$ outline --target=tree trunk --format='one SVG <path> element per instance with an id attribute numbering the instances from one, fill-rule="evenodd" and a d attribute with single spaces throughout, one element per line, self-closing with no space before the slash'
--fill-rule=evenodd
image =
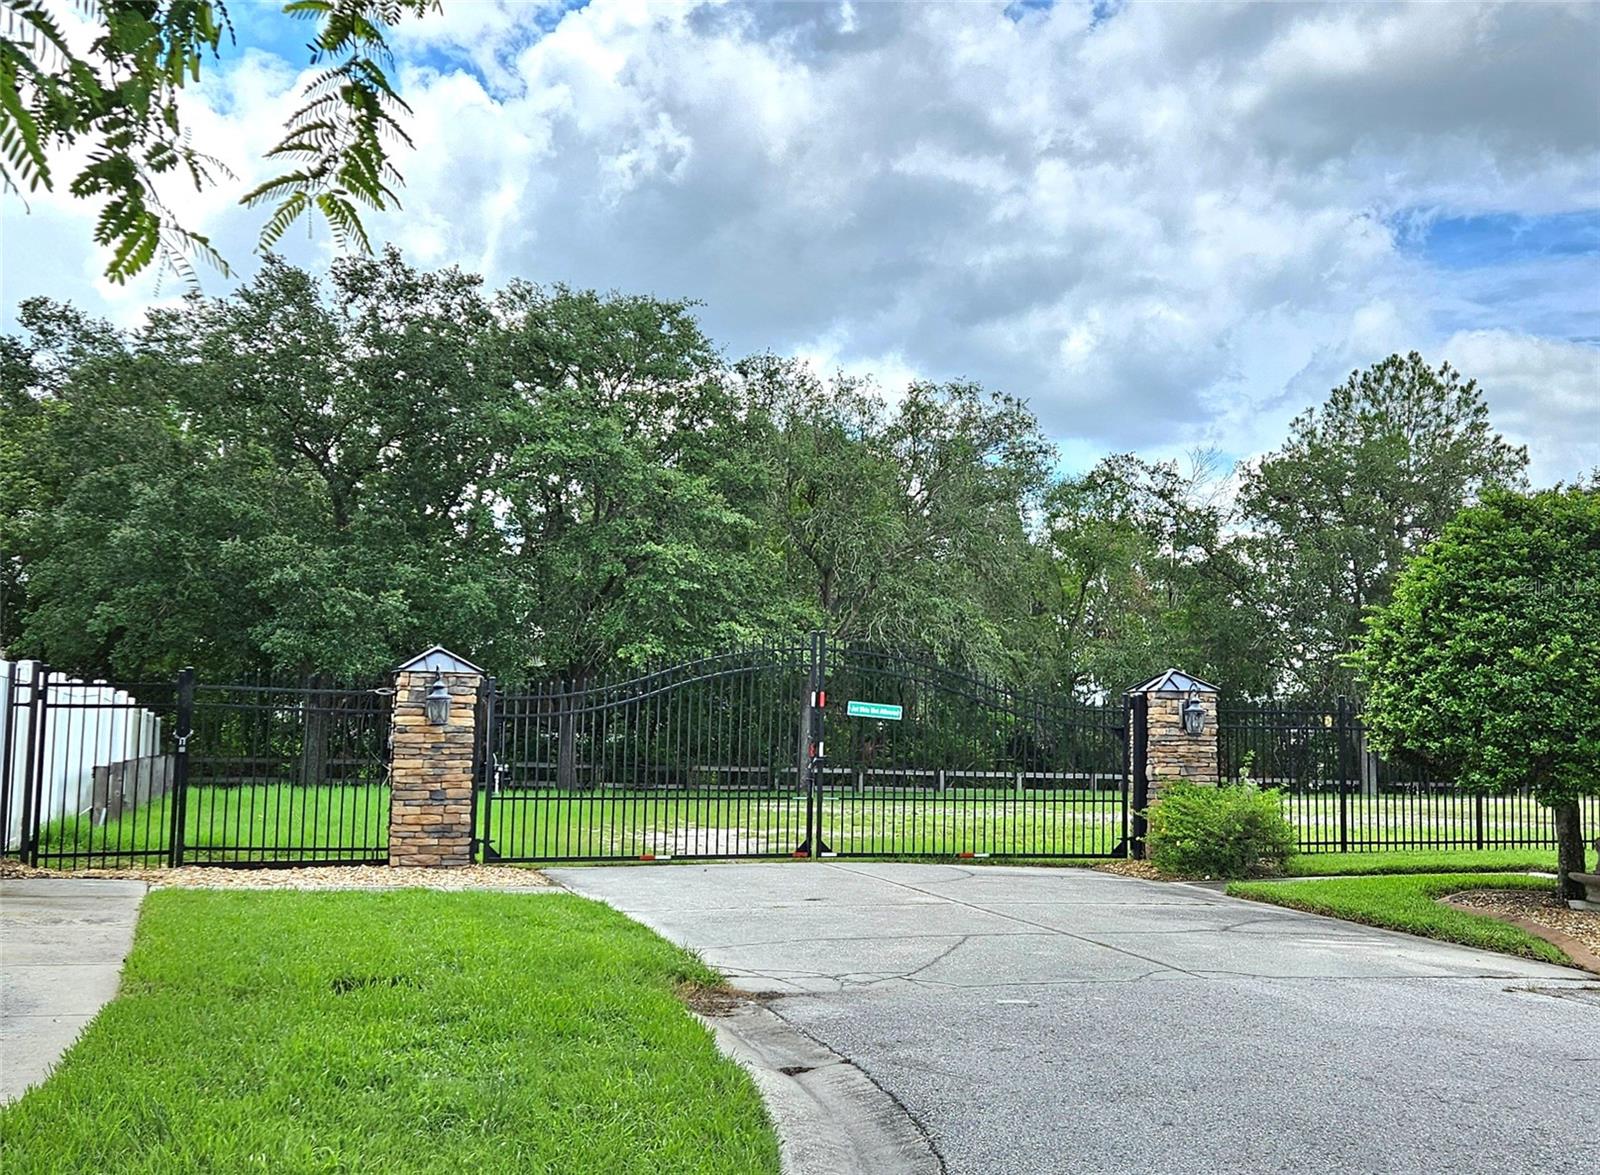
<path id="1" fill-rule="evenodd" d="M 576 749 L 577 716 L 574 712 L 575 704 L 574 695 L 576 682 L 564 682 L 558 704 L 557 788 L 567 793 L 577 789 Z"/>
<path id="2" fill-rule="evenodd" d="M 1582 837 L 1580 807 L 1576 801 L 1570 800 L 1553 806 L 1552 811 L 1558 851 L 1558 891 L 1563 900 L 1585 898 L 1585 886 L 1569 879 L 1569 874 L 1585 872 L 1585 848 Z"/>
<path id="3" fill-rule="evenodd" d="M 298 779 L 301 786 L 308 787 L 315 786 L 326 782 L 332 721 L 332 697 L 321 690 L 326 680 L 318 675 L 306 679 L 307 692 L 303 695 L 301 736 L 302 744 L 298 767 Z"/>

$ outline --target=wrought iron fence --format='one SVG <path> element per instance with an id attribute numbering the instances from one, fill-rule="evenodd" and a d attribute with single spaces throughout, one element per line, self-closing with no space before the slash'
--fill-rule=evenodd
<path id="1" fill-rule="evenodd" d="M 291 685 L 270 679 L 240 684 L 195 686 L 182 830 L 173 858 L 179 863 L 300 865 L 378 863 L 386 862 L 390 811 L 388 748 L 392 690 L 384 683 L 341 685 L 314 677 Z"/>
<path id="2" fill-rule="evenodd" d="M 268 680 L 226 685 L 197 683 L 191 670 L 165 682 L 83 683 L 34 665 L 14 683 L 0 717 L 0 780 L 4 780 L 6 850 L 30 864 L 71 869 L 193 863 L 228 865 L 299 865 L 382 862 L 387 856 L 389 690 L 383 686 L 348 686 L 310 678 L 294 684 Z"/>
<path id="3" fill-rule="evenodd" d="M 1130 796 L 1130 757 L 1138 754 L 1138 714 L 1126 705 L 1086 706 L 914 655 L 857 644 L 831 649 L 820 633 L 634 674 L 541 683 L 510 693 L 483 691 L 473 826 L 485 859 L 530 861 L 843 855 L 1073 857 L 1122 855 L 1139 835 L 1138 796 Z M 31 863 L 66 868 L 175 864 L 288 865 L 382 862 L 388 857 L 390 690 L 387 683 L 343 684 L 321 679 L 213 684 L 186 672 L 167 682 L 81 682 L 29 663 L 7 672 L 0 708 L 0 824 L 6 852 Z M 1343 701 L 1333 705 L 1223 704 L 1218 715 L 1219 777 L 1226 783 L 1248 778 L 1278 790 L 1304 852 L 1551 847 L 1555 841 L 1549 814 L 1528 794 L 1479 795 L 1421 761 L 1372 754 L 1358 713 Z M 1600 796 L 1582 804 L 1589 836 L 1600 830 Z"/>
<path id="4" fill-rule="evenodd" d="M 1453 776 L 1420 760 L 1404 756 L 1379 756 L 1369 747 L 1358 711 L 1342 698 L 1329 705 L 1225 704 L 1219 708 L 1219 776 L 1224 783 L 1247 779 L 1280 792 L 1286 815 L 1298 829 L 1301 852 L 1554 847 L 1556 841 L 1549 812 L 1526 792 L 1485 795 L 1462 786 Z M 1583 803 L 1585 826 L 1600 830 L 1600 797 L 1588 797 Z"/>
<path id="5" fill-rule="evenodd" d="M 86 682 L 60 675 L 34 663 L 22 663 L 11 683 L 0 723 L 0 779 L 4 781 L 3 820 L 6 850 L 27 862 L 69 868 L 160 865 L 169 862 L 181 782 L 182 761 L 181 682 Z"/>

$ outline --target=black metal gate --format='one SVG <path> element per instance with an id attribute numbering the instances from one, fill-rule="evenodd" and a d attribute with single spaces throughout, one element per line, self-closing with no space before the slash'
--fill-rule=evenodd
<path id="1" fill-rule="evenodd" d="M 824 659 L 826 689 L 822 709 L 825 753 L 818 771 L 820 852 L 837 855 L 1047 858 L 1121 856 L 1128 836 L 1126 705 L 1089 706 L 1060 695 L 1019 688 L 998 680 L 899 652 L 848 644 Z"/>
<path id="2" fill-rule="evenodd" d="M 801 705 L 813 664 L 811 645 L 797 642 L 754 646 L 635 676 L 551 681 L 494 699 L 477 816 L 485 859 L 515 861 L 763 857 L 792 855 L 806 840 L 808 788 Z"/>
<path id="3" fill-rule="evenodd" d="M 898 652 L 846 644 L 832 654 L 822 633 L 798 642 L 747 648 L 622 680 L 555 681 L 492 699 L 477 820 L 486 858 L 512 861 L 645 860 L 792 856 L 1087 857 L 1124 855 L 1129 828 L 1126 706 L 1086 706 Z"/>

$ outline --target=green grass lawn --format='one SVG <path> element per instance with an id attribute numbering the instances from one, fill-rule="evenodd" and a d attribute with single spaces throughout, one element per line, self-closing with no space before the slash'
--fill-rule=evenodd
<path id="1" fill-rule="evenodd" d="M 496 850 L 506 858 L 721 856 L 784 856 L 794 851 L 805 839 L 806 803 L 803 795 L 791 792 L 631 793 L 609 790 L 571 793 L 537 792 L 512 793 L 493 801 L 488 834 Z M 1113 796 L 1090 792 L 1001 794 L 953 789 L 945 793 L 897 793 L 885 790 L 822 797 L 822 834 L 830 849 L 838 854 L 954 856 L 964 852 L 1039 856 L 1108 854 L 1122 838 L 1121 809 Z"/>
<path id="2" fill-rule="evenodd" d="M 501 857 L 510 859 L 787 856 L 805 840 L 805 797 L 789 789 L 634 790 L 604 788 L 591 791 L 511 790 L 479 806 L 479 824 Z M 929 789 L 868 788 L 859 792 L 834 786 L 820 798 L 824 836 L 834 853 L 885 856 L 984 854 L 1013 857 L 1105 856 L 1123 839 L 1120 799 L 1113 791 L 973 788 Z M 387 849 L 389 788 L 376 783 L 329 785 L 252 784 L 233 787 L 191 785 L 186 808 L 184 840 L 186 863 L 382 859 Z M 1485 823 L 1485 836 L 1529 841 L 1531 847 L 1474 852 L 1407 848 L 1450 837 L 1471 844 L 1472 798 L 1425 797 L 1426 805 L 1346 797 L 1351 838 L 1366 838 L 1378 851 L 1345 853 L 1319 850 L 1337 846 L 1337 830 L 1330 831 L 1331 795 L 1285 797 L 1285 811 L 1300 827 L 1302 854 L 1295 869 L 1319 873 L 1428 869 L 1439 851 L 1460 861 L 1444 868 L 1551 868 L 1554 851 L 1532 843 L 1551 836 L 1547 813 L 1533 805 L 1512 805 Z M 86 816 L 57 819 L 41 828 L 41 863 L 81 867 L 160 863 L 170 842 L 171 797 L 163 797 L 96 828 Z"/>
<path id="3" fill-rule="evenodd" d="M 1225 892 L 1237 896 L 1456 943 L 1557 963 L 1570 962 L 1559 949 L 1513 926 L 1441 905 L 1434 899 L 1471 888 L 1552 888 L 1551 879 L 1487 873 L 1451 873 L 1232 883 Z"/>
<path id="4" fill-rule="evenodd" d="M 380 784 L 325 785 L 308 787 L 280 784 L 253 784 L 222 788 L 196 785 L 189 788 L 185 812 L 185 864 L 270 860 L 274 855 L 299 857 L 310 860 L 382 859 L 387 851 L 390 789 Z M 173 796 L 168 794 L 97 827 L 87 815 L 49 821 L 40 829 L 40 852 L 44 857 L 76 853 L 78 868 L 127 863 L 157 863 L 170 846 Z"/>
<path id="5" fill-rule="evenodd" d="M 778 1171 L 777 1144 L 757 1093 L 745 1072 L 716 1051 L 709 1033 L 678 1001 L 685 986 L 713 984 L 718 978 L 693 957 L 604 906 L 568 895 L 418 892 L 166 891 L 147 898 L 118 997 L 101 1012 L 49 1080 L 0 1113 L 0 1165 L 8 1174 L 63 1173 L 466 1171 L 755 1173 Z"/>
<path id="6" fill-rule="evenodd" d="M 1558 860 L 1555 849 L 1443 850 L 1384 850 L 1349 853 L 1300 853 L 1291 858 L 1284 869 L 1287 876 L 1296 877 L 1415 873 L 1508 871 L 1513 872 L 1543 871 L 1554 872 Z"/>

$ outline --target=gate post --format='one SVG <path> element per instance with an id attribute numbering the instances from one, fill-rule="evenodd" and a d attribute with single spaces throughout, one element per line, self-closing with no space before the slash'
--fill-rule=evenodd
<path id="1" fill-rule="evenodd" d="M 1144 859 L 1149 799 L 1147 761 L 1148 739 L 1148 696 L 1131 693 L 1125 699 L 1129 743 L 1127 764 L 1128 780 L 1131 785 L 1131 797 L 1124 795 L 1124 813 L 1132 806 L 1131 833 L 1126 833 L 1128 855 L 1135 859 Z"/>
<path id="2" fill-rule="evenodd" d="M 169 831 L 168 864 L 174 867 L 184 864 L 184 836 L 186 828 L 187 789 L 189 774 L 189 741 L 193 734 L 193 721 L 195 686 L 195 670 L 190 666 L 179 672 L 176 687 L 176 714 L 174 728 L 175 749 L 173 759 L 169 806 L 171 810 Z"/>
<path id="3" fill-rule="evenodd" d="M 23 776 L 21 861 L 30 866 L 37 866 L 42 809 L 44 801 L 44 768 L 47 751 L 46 728 L 48 721 L 48 689 L 50 670 L 46 664 L 34 660 L 32 668 L 25 766 Z"/>
<path id="4" fill-rule="evenodd" d="M 1136 777 L 1132 783 L 1137 796 L 1141 782 L 1145 785 L 1149 805 L 1158 802 L 1160 780 L 1177 779 L 1213 787 L 1219 783 L 1218 760 L 1217 687 L 1174 668 L 1163 673 L 1128 692 L 1144 699 L 1145 711 L 1143 756 L 1135 745 L 1133 763 L 1144 762 L 1143 781 Z M 1191 732 L 1185 718 L 1186 711 L 1198 730 Z"/>
<path id="5" fill-rule="evenodd" d="M 474 767 L 478 748 L 479 690 L 485 674 L 481 669 L 438 645 L 397 667 L 392 701 L 391 790 L 388 861 L 391 866 L 443 867 L 472 863 Z"/>

